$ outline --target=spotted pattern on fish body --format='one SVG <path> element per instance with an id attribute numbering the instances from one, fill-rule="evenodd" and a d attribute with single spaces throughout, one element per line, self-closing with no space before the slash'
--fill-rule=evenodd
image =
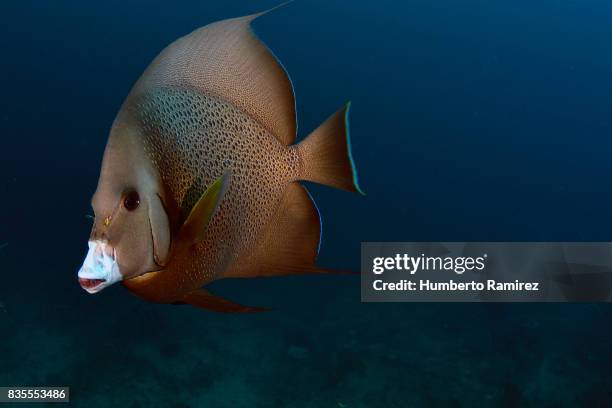
<path id="1" fill-rule="evenodd" d="M 219 215 L 211 221 L 205 241 L 200 245 L 190 268 L 194 271 L 191 275 L 198 276 L 201 270 L 206 270 L 206 284 L 218 271 L 207 270 L 205 253 L 213 251 L 216 243 L 222 241 L 234 260 L 253 248 L 258 237 L 278 206 L 286 185 L 300 177 L 300 161 L 297 149 L 281 145 L 277 138 L 246 113 L 226 102 L 210 96 L 193 91 L 172 89 L 161 89 L 143 97 L 137 104 L 137 110 L 145 141 L 145 148 L 155 167 L 159 169 L 162 179 L 181 209 L 183 220 L 209 185 L 229 169 L 232 174 L 232 183 L 219 210 Z"/>
<path id="2" fill-rule="evenodd" d="M 293 88 L 285 70 L 270 51 L 251 31 L 250 23 L 265 12 L 221 21 L 198 29 L 169 45 L 152 62 L 130 91 L 113 124 L 105 152 L 98 187 L 92 201 L 97 221 L 111 216 L 109 223 L 95 222 L 89 239 L 93 250 L 103 245 L 111 251 L 113 268 L 118 269 L 124 286 L 140 297 L 153 302 L 188 304 L 220 312 L 249 312 L 262 310 L 240 305 L 211 294 L 202 286 L 219 278 L 240 278 L 335 272 L 316 266 L 321 230 L 320 215 L 311 197 L 299 181 L 309 181 L 361 194 L 350 148 L 348 129 L 349 104 L 342 107 L 299 143 L 295 144 L 297 126 Z M 109 271 L 96 269 L 96 252 L 92 250 L 79 274 L 81 284 L 96 284 Z M 140 206 L 125 205 L 125 197 L 139 197 Z M 93 293 L 113 283 L 105 280 Z"/>

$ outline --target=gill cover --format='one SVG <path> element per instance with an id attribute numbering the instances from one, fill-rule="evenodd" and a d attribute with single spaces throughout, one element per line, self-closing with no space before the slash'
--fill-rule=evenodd
<path id="1" fill-rule="evenodd" d="M 167 264 L 170 251 L 171 241 L 171 232 L 169 222 L 169 217 L 159 194 L 155 194 L 149 205 L 148 213 L 153 245 L 153 257 L 156 264 L 163 267 Z"/>

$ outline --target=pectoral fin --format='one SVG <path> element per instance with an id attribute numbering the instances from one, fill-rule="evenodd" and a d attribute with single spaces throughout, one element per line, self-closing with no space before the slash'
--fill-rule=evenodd
<path id="1" fill-rule="evenodd" d="M 216 212 L 231 181 L 231 172 L 226 172 L 223 176 L 218 179 L 211 185 L 207 189 L 192 209 L 188 217 L 181 228 L 179 235 L 180 240 L 188 244 L 194 244 L 203 240 L 206 229 L 210 221 Z"/>
<path id="2" fill-rule="evenodd" d="M 267 311 L 270 310 L 264 308 L 244 306 L 233 302 L 224 298 L 215 295 L 203 288 L 189 293 L 177 304 L 187 304 L 216 312 L 229 313 L 247 313 Z"/>

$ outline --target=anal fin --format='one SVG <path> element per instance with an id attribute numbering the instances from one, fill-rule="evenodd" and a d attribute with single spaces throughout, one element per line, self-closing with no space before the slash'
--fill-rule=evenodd
<path id="1" fill-rule="evenodd" d="M 258 245 L 249 255 L 238 260 L 229 267 L 222 276 L 226 278 L 239 278 L 260 277 L 320 273 L 336 273 L 336 271 L 319 268 L 314 264 L 318 254 L 321 232 L 321 225 L 319 212 L 306 189 L 298 182 L 293 182 L 288 186 L 277 210 L 275 218 L 271 221 Z"/>
<path id="2" fill-rule="evenodd" d="M 264 308 L 244 306 L 233 302 L 229 300 L 213 294 L 204 288 L 188 293 L 181 301 L 175 303 L 177 304 L 188 304 L 197 307 L 207 309 L 211 311 L 225 313 L 247 313 L 268 311 L 269 309 Z"/>

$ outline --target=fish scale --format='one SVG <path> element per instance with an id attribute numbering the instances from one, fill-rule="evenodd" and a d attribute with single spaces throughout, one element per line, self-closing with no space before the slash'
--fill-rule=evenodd
<path id="1" fill-rule="evenodd" d="M 138 114 L 147 153 L 160 172 L 161 177 L 173 198 L 182 210 L 182 219 L 186 218 L 189 211 L 210 184 L 228 170 L 232 172 L 232 183 L 219 210 L 225 216 L 217 216 L 211 220 L 207 242 L 198 248 L 199 255 L 204 252 L 217 250 L 214 244 L 221 236 L 235 259 L 252 248 L 263 227 L 267 224 L 278 205 L 286 184 L 296 179 L 299 174 L 299 158 L 296 150 L 282 145 L 277 138 L 246 113 L 228 103 L 212 97 L 191 91 L 164 89 L 142 97 L 135 110 Z M 193 265 L 180 265 L 197 271 L 206 269 L 203 255 L 191 259 Z M 214 271 L 207 270 L 207 275 L 202 284 L 214 278 Z"/>

